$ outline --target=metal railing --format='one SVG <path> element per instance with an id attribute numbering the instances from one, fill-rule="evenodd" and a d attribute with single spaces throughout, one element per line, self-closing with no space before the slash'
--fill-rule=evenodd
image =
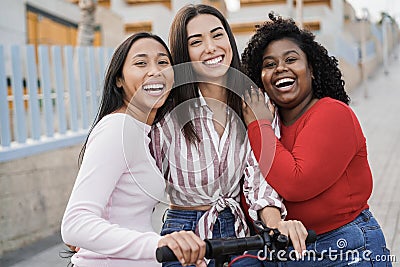
<path id="1" fill-rule="evenodd" d="M 96 114 L 106 67 L 113 50 L 105 47 L 39 46 L 36 52 L 33 45 L 15 45 L 7 49 L 0 44 L 0 162 L 6 161 L 27 156 L 41 152 L 81 143 L 84 139 L 93 119 Z"/>

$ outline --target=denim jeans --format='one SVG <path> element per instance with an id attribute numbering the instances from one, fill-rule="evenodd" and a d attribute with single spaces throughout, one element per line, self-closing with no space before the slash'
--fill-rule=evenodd
<path id="1" fill-rule="evenodd" d="M 273 266 L 285 267 L 306 266 L 320 267 L 341 266 L 352 266 L 356 267 L 373 266 L 392 266 L 389 257 L 390 254 L 387 248 L 382 230 L 370 211 L 366 209 L 355 219 L 351 222 L 339 228 L 324 234 L 318 235 L 315 243 L 307 245 L 307 253 L 302 260 L 296 261 L 293 247 L 289 247 L 289 259 L 286 261 L 281 261 L 276 263 L 270 262 L 264 262 L 264 266 L 268 267 Z"/>
<path id="2" fill-rule="evenodd" d="M 170 233 L 183 230 L 190 231 L 195 231 L 197 223 L 200 218 L 205 212 L 203 211 L 177 210 L 167 210 L 166 216 L 161 232 L 162 236 Z M 213 231 L 213 238 L 221 238 L 234 237 L 236 236 L 234 226 L 235 219 L 229 208 L 227 208 L 220 213 L 214 226 Z M 241 266 L 255 267 L 259 266 L 263 266 L 261 261 L 256 259 L 246 258 L 232 265 L 236 267 Z M 182 266 L 179 262 L 169 262 L 167 263 L 163 263 L 163 267 Z M 207 266 L 214 267 L 214 260 L 211 260 Z M 236 256 L 232 255 L 231 260 Z"/>

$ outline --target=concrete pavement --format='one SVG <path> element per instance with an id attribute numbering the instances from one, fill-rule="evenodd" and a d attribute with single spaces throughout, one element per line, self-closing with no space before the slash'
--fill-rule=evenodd
<path id="1" fill-rule="evenodd" d="M 392 266 L 400 266 L 400 199 L 398 195 L 400 191 L 400 61 L 393 53 L 389 68 L 389 74 L 385 75 L 383 69 L 377 69 L 373 77 L 350 93 L 352 100 L 352 107 L 358 116 L 367 139 L 369 158 L 374 178 L 374 188 L 370 203 L 371 209 L 383 228 L 389 249 L 391 249 L 391 253 L 396 259 Z M 64 267 L 68 266 L 68 260 L 60 258 L 59 253 L 65 249 L 58 234 L 57 234 L 20 250 L 4 255 L 0 260 L 0 266 L 9 267 Z"/>
<path id="2" fill-rule="evenodd" d="M 400 71 L 399 46 L 396 53 L 392 54 L 389 69 L 389 74 L 385 76 L 383 68 L 377 70 L 374 76 L 351 93 L 352 103 L 352 107 L 358 116 L 367 140 L 368 154 L 374 180 L 374 187 L 372 196 L 369 201 L 372 211 L 381 225 L 386 238 L 388 248 L 390 248 L 392 255 L 396 257 L 396 261 L 392 266 L 400 266 L 400 200 L 399 196 L 400 188 L 400 83 Z"/>

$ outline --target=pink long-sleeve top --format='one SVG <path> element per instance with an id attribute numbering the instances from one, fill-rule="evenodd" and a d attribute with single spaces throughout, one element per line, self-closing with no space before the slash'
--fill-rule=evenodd
<path id="1" fill-rule="evenodd" d="M 64 242 L 82 248 L 72 258 L 72 262 L 78 266 L 114 267 L 125 266 L 161 266 L 156 262 L 155 253 L 160 236 L 152 229 L 151 217 L 154 206 L 164 197 L 165 183 L 149 151 L 148 147 L 150 140 L 148 136 L 151 127 L 125 114 L 116 113 L 105 116 L 94 128 L 89 137 L 85 154 L 62 221 L 61 232 Z"/>

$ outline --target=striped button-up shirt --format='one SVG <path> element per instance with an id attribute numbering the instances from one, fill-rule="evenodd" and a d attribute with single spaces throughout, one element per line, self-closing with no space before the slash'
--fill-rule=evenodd
<path id="1" fill-rule="evenodd" d="M 196 231 L 201 238 L 212 238 L 212 230 L 219 213 L 226 208 L 230 208 L 235 217 L 235 230 L 237 237 L 243 237 L 249 235 L 249 230 L 239 203 L 240 183 L 241 178 L 244 177 L 243 190 L 250 208 L 249 213 L 253 219 L 257 219 L 257 211 L 267 206 L 274 206 L 281 209 L 282 216 L 287 214 L 281 198 L 277 193 L 265 180 L 259 169 L 258 164 L 254 156 L 242 121 L 236 116 L 229 116 L 224 132 L 220 138 L 214 127 L 213 120 L 213 113 L 200 93 L 200 97 L 190 109 L 190 113 L 195 130 L 200 139 L 200 143 L 192 144 L 184 136 L 181 130 L 182 128 L 174 117 L 179 113 L 173 111 L 166 115 L 164 119 L 155 125 L 151 133 L 152 140 L 151 148 L 157 164 L 166 179 L 168 193 L 170 202 L 175 205 L 189 206 L 211 205 L 210 209 L 200 218 Z M 228 114 L 234 112 L 227 109 Z"/>

